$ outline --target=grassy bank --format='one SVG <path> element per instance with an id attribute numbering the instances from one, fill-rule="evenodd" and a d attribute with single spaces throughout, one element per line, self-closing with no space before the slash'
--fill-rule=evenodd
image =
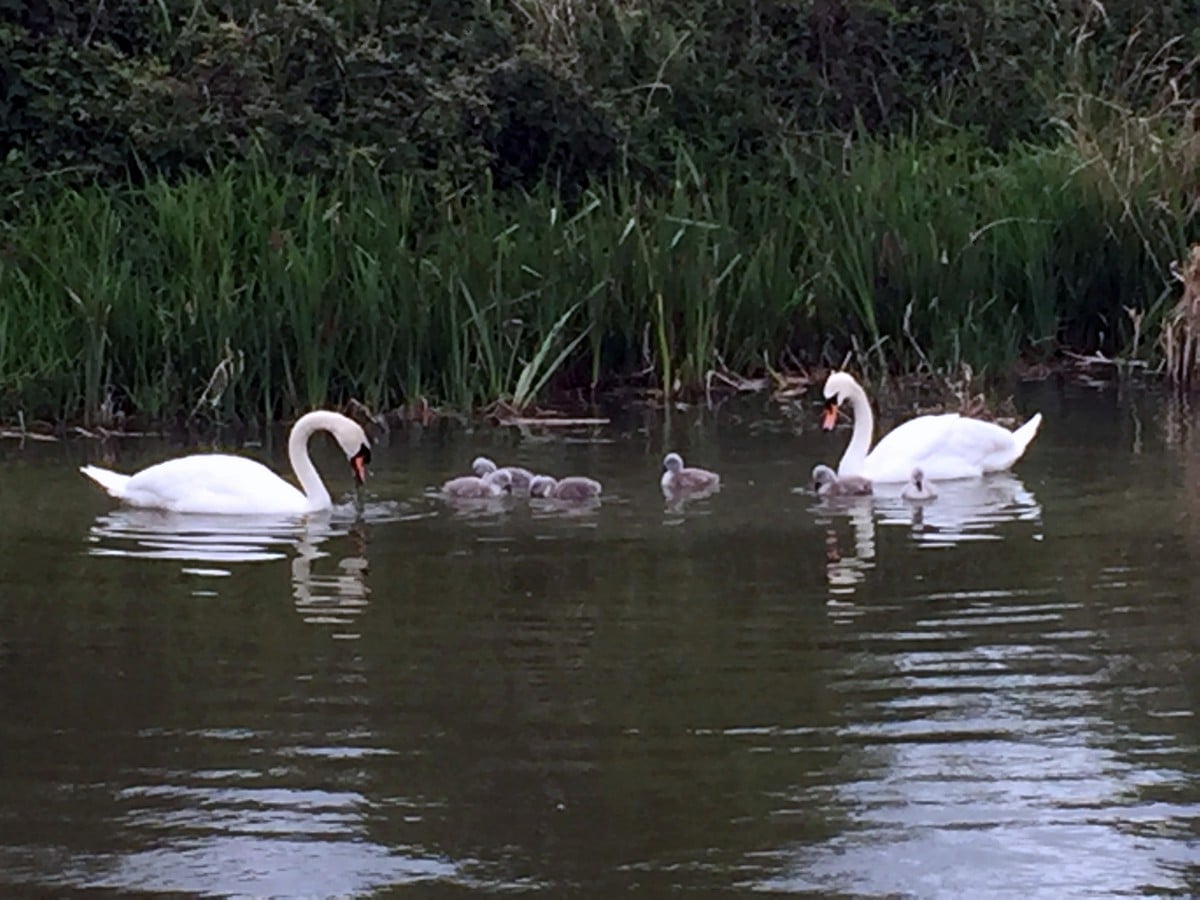
<path id="1" fill-rule="evenodd" d="M 1115 353 L 1149 354 L 1173 294 L 1168 268 L 1195 236 L 1195 198 L 1167 158 L 1124 174 L 1120 155 L 1071 139 L 1055 149 L 1018 146 L 999 153 L 963 136 L 930 141 L 891 137 L 830 146 L 788 159 L 776 177 L 746 181 L 678 155 L 672 186 L 652 193 L 629 180 L 586 192 L 568 207 L 550 188 L 523 195 L 441 194 L 421 179 L 382 179 L 365 170 L 322 182 L 243 163 L 173 185 L 155 182 L 125 191 L 67 189 L 25 204 L 0 232 L 0 417 L 106 420 L 121 411 L 154 420 L 199 411 L 267 420 L 354 397 L 381 410 L 420 396 L 465 410 L 500 398 L 522 406 L 549 388 L 602 386 L 633 376 L 678 392 L 694 389 L 714 367 L 746 373 L 801 362 L 837 361 L 856 348 L 862 364 L 893 368 L 970 366 L 997 372 L 1024 356 L 1048 358 L 1064 346 Z"/>

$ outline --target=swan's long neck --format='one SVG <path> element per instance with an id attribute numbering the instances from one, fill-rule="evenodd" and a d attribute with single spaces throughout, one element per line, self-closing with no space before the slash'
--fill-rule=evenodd
<path id="1" fill-rule="evenodd" d="M 873 432 L 873 414 L 867 396 L 856 382 L 848 389 L 849 400 L 853 413 L 853 430 L 851 439 L 839 463 L 838 472 L 839 477 L 863 474 L 867 455 L 870 448 Z"/>
<path id="2" fill-rule="evenodd" d="M 309 455 L 308 446 L 309 439 L 314 432 L 322 430 L 333 430 L 333 415 L 323 411 L 315 411 L 302 416 L 294 425 L 291 431 L 288 444 L 288 453 L 291 466 L 312 509 L 328 508 L 331 504 L 331 498 Z"/>

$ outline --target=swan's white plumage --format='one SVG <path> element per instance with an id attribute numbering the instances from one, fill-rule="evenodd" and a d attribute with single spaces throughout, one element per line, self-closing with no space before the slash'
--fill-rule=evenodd
<path id="1" fill-rule="evenodd" d="M 319 429 L 331 432 L 352 462 L 369 452 L 369 443 L 360 426 L 340 414 L 316 410 L 305 415 L 294 424 L 289 440 L 289 459 L 304 490 L 298 489 L 261 463 L 245 457 L 219 453 L 190 455 L 156 464 L 129 476 L 93 466 L 83 466 L 80 471 L 97 483 L 109 494 L 131 506 L 183 513 L 201 513 L 222 515 L 303 514 L 331 508 L 332 501 L 308 454 L 307 442 L 310 435 Z"/>
<path id="2" fill-rule="evenodd" d="M 131 476 L 126 476 L 93 467 L 85 467 L 82 471 L 102 485 L 109 494 L 132 506 L 186 513 L 239 514 L 262 512 L 302 514 L 313 510 L 306 495 L 265 466 L 249 458 L 222 454 L 202 454 L 170 460 L 149 467 Z"/>
<path id="3" fill-rule="evenodd" d="M 120 474 L 113 471 L 90 465 L 80 467 L 81 472 L 101 486 L 109 495 L 119 498 L 123 496 L 127 485 L 130 480 L 130 476 Z"/>
<path id="4" fill-rule="evenodd" d="M 838 476 L 859 475 L 878 483 L 908 482 L 914 468 L 920 468 L 927 480 L 948 480 L 973 477 L 1010 468 L 1022 455 L 1036 434 L 1042 419 L 1040 412 L 1014 432 L 996 424 L 963 416 L 956 413 L 920 416 L 898 426 L 869 450 L 873 429 L 873 415 L 864 391 L 848 373 L 836 372 L 830 375 L 825 386 L 825 397 L 834 403 L 849 402 L 854 415 L 853 436 L 838 466 Z"/>

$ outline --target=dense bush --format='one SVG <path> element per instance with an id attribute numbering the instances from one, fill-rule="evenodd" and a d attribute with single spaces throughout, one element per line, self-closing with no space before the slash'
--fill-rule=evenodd
<path id="1" fill-rule="evenodd" d="M 9 188 L 47 172 L 73 172 L 83 181 L 139 181 L 152 173 L 174 177 L 265 152 L 282 168 L 329 173 L 360 159 L 386 172 L 430 172 L 458 188 L 490 173 L 500 184 L 528 187 L 543 178 L 574 192 L 620 165 L 637 176 L 666 176 L 680 145 L 702 156 L 774 161 L 780 148 L 798 145 L 812 132 L 906 131 L 915 119 L 978 131 L 994 148 L 1047 135 L 1065 84 L 1121 89 L 1132 104 L 1151 102 L 1165 83 L 1195 94 L 1196 71 L 1184 65 L 1200 51 L 1200 1 L 1173 0 L 1148 6 L 1136 0 L 1013 4 L 1004 0 L 712 0 L 703 4 L 670 0 L 511 0 L 507 3 L 336 0 L 116 1 L 83 5 L 71 0 L 0 0 L 0 152 Z"/>

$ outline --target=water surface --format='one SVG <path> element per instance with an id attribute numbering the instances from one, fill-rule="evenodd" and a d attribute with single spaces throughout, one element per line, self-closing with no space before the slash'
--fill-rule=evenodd
<path id="1" fill-rule="evenodd" d="M 1022 408 L 1046 414 L 1044 429 L 1014 473 L 950 486 L 923 508 L 885 492 L 869 502 L 821 503 L 803 489 L 814 462 L 835 463 L 849 433 L 820 434 L 814 405 L 787 412 L 759 399 L 670 415 L 630 411 L 605 428 L 525 435 L 490 429 L 393 433 L 377 450 L 366 505 L 300 521 L 176 517 L 117 508 L 74 471 L 85 460 L 131 470 L 179 451 L 155 441 L 0 446 L 0 870 L 0 890 L 231 896 L 384 896 L 408 886 L 607 895 L 630 889 L 847 896 L 1183 896 L 1200 892 L 1200 615 L 1194 581 L 1200 486 L 1193 416 L 1156 396 L 1034 386 L 1017 396 Z M 590 474 L 606 484 L 602 503 L 580 509 L 511 501 L 451 508 L 429 492 L 480 453 L 560 474 Z M 663 503 L 657 465 L 668 448 L 724 474 L 719 495 L 680 507 Z M 344 463 L 326 446 L 316 456 L 337 497 L 349 488 Z M 285 469 L 282 448 L 251 450 Z"/>

